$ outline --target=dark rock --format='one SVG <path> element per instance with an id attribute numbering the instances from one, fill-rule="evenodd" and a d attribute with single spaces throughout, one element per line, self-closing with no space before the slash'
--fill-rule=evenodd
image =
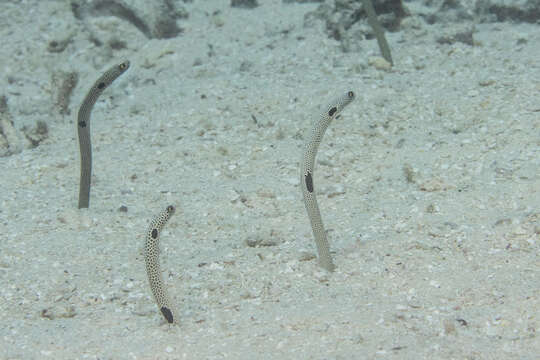
<path id="1" fill-rule="evenodd" d="M 475 1 L 465 0 L 423 0 L 410 3 L 411 12 L 421 17 L 429 24 L 440 23 L 454 23 L 475 21 L 477 23 L 488 22 L 509 21 L 535 23 L 540 22 L 540 0 L 479 0 Z"/>
<path id="2" fill-rule="evenodd" d="M 477 0 L 475 8 L 475 12 L 479 17 L 481 22 L 508 21 L 535 23 L 540 23 L 540 0 L 515 0 L 511 1 L 497 0 Z"/>
<path id="3" fill-rule="evenodd" d="M 365 39 L 374 39 L 375 35 L 372 28 L 368 23 L 368 19 L 367 14 L 363 7 L 362 1 L 352 0 L 336 0 L 333 5 L 326 3 L 321 4 L 316 10 L 307 13 L 304 18 L 304 26 L 314 26 L 315 22 L 320 20 L 324 21 L 328 35 L 342 43 L 343 51 L 359 50 L 359 42 Z M 382 26 L 388 31 L 398 31 L 402 19 L 410 14 L 403 4 L 402 0 L 382 0 L 373 2 L 377 17 Z"/>
<path id="4" fill-rule="evenodd" d="M 469 25 L 471 26 L 467 26 L 459 28 L 455 28 L 446 33 L 445 33 L 438 37 L 436 41 L 441 44 L 453 44 L 457 42 L 465 43 L 466 44 L 472 46 L 474 45 L 473 32 L 474 34 L 475 29 L 473 25 Z M 454 26 L 459 26 L 458 24 Z"/>
<path id="5" fill-rule="evenodd" d="M 30 143 L 31 148 L 37 147 L 42 141 L 48 138 L 48 127 L 46 122 L 38 120 L 35 126 L 30 128 L 25 126 L 21 129 L 27 139 Z"/>
<path id="6" fill-rule="evenodd" d="M 324 0 L 282 0 L 283 3 L 317 3 L 324 2 Z"/>
<path id="7" fill-rule="evenodd" d="M 255 7 L 259 6 L 257 0 L 231 0 L 231 7 L 248 8 L 255 8 Z"/>
<path id="8" fill-rule="evenodd" d="M 72 0 L 71 5 L 72 11 L 75 17 L 82 20 L 89 17 L 104 16 L 115 16 L 130 23 L 138 29 L 148 38 L 171 38 L 175 37 L 182 31 L 176 24 L 176 19 L 188 17 L 187 11 L 175 2 L 167 0 L 157 0 L 153 1 L 141 0 L 133 0 L 129 1 L 123 0 Z"/>

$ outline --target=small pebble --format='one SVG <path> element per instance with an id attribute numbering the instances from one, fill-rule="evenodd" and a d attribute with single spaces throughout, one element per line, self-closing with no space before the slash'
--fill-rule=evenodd
<path id="1" fill-rule="evenodd" d="M 327 283 L 329 280 L 329 276 L 328 272 L 324 271 L 317 271 L 314 273 L 314 277 L 320 282 L 323 283 Z"/>
<path id="2" fill-rule="evenodd" d="M 477 83 L 481 86 L 484 87 L 492 85 L 495 83 L 495 80 L 491 79 L 484 79 L 482 80 L 481 80 Z"/>
<path id="3" fill-rule="evenodd" d="M 516 44 L 520 45 L 528 43 L 528 39 L 529 35 L 525 33 L 519 33 L 517 37 Z"/>
<path id="4" fill-rule="evenodd" d="M 381 57 L 370 57 L 368 61 L 368 64 L 374 67 L 378 70 L 384 71 L 388 71 L 391 70 L 392 66 L 388 61 Z"/>
<path id="5" fill-rule="evenodd" d="M 220 14 L 221 13 L 214 13 L 211 19 L 213 23 L 216 27 L 220 27 L 224 26 L 225 22 L 223 18 Z"/>
<path id="6" fill-rule="evenodd" d="M 443 321 L 444 333 L 447 335 L 456 333 L 456 329 L 454 324 L 453 321 L 446 319 Z"/>
<path id="7" fill-rule="evenodd" d="M 337 184 L 333 184 L 326 188 L 325 191 L 328 198 L 332 198 L 337 196 L 345 194 L 345 189 L 343 185 L 339 183 Z"/>
<path id="8" fill-rule="evenodd" d="M 272 190 L 268 189 L 262 189 L 262 188 L 257 190 L 257 195 L 262 198 L 272 198 L 270 199 L 276 198 L 276 196 L 274 192 Z"/>
<path id="9" fill-rule="evenodd" d="M 265 237 L 261 237 L 263 236 L 257 234 L 253 235 L 249 235 L 246 239 L 245 242 L 248 247 L 259 247 L 276 246 L 277 242 L 273 239 Z"/>
<path id="10" fill-rule="evenodd" d="M 299 261 L 310 261 L 316 258 L 315 254 L 310 252 L 305 251 L 301 251 L 299 257 Z"/>
<path id="11" fill-rule="evenodd" d="M 246 238 L 245 242 L 248 247 L 256 247 L 262 242 L 262 238 L 258 235 L 250 235 Z"/>

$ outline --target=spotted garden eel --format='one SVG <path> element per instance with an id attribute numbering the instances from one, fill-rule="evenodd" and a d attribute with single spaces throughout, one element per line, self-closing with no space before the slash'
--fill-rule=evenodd
<path id="1" fill-rule="evenodd" d="M 127 60 L 119 64 L 115 65 L 109 69 L 96 81 L 87 94 L 79 110 L 77 125 L 80 150 L 81 165 L 80 180 L 79 199 L 78 208 L 89 208 L 89 203 L 90 189 L 92 166 L 92 154 L 90 132 L 90 117 L 92 109 L 98 98 L 101 94 L 109 85 L 129 68 L 130 62 Z"/>
<path id="2" fill-rule="evenodd" d="M 318 119 L 313 122 L 312 128 L 305 144 L 303 155 L 301 161 L 301 177 L 300 181 L 305 205 L 314 236 L 319 258 L 319 264 L 328 271 L 334 271 L 334 266 L 330 252 L 329 245 L 314 190 L 313 179 L 313 173 L 316 154 L 320 143 L 327 128 L 333 119 L 355 98 L 354 92 L 350 91 L 331 102 Z"/>
<path id="3" fill-rule="evenodd" d="M 161 230 L 169 219 L 175 213 L 175 207 L 170 205 L 152 220 L 147 233 L 146 238 L 144 253 L 147 274 L 151 290 L 160 311 L 168 323 L 178 323 L 177 314 L 173 309 L 172 303 L 164 286 L 159 261 L 159 239 Z"/>

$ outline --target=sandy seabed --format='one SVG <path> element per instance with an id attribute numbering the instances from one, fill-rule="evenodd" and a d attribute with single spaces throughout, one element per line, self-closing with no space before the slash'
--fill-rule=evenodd
<path id="1" fill-rule="evenodd" d="M 343 53 L 321 26 L 303 27 L 304 15 L 319 4 L 286 4 L 273 0 L 251 10 L 230 8 L 228 1 L 197 1 L 185 4 L 191 16 L 182 21 L 183 34 L 170 39 L 149 39 L 117 17 L 95 17 L 93 26 L 126 41 L 125 47 L 98 46 L 64 2 L 2 2 L 0 10 L 1 33 L 2 85 L 16 127 L 46 121 L 49 137 L 34 148 L 0 159 L 0 359 L 536 359 L 540 351 L 540 208 L 540 31 L 537 25 L 504 23 L 476 24 L 475 45 L 436 43 L 436 35 L 454 24 L 423 24 L 387 34 L 395 64 L 391 70 L 378 69 L 371 60 L 379 54 L 375 39 L 361 42 L 362 51 Z M 305 135 L 314 117 L 330 99 L 352 89 L 357 99 L 331 124 L 319 149 L 314 179 L 337 270 L 331 275 L 317 265 L 314 242 L 299 188 L 299 162 Z M 109 65 L 129 58 L 132 67 L 104 92 L 92 113 L 93 171 L 90 209 L 78 210 L 79 154 L 75 122 L 78 107 L 92 83 Z M 160 260 L 168 290 L 179 311 L 180 325 L 166 325 L 152 298 L 146 276 L 142 249 L 149 220 L 171 203 L 178 208 L 162 233 Z M 56 71 L 77 71 L 80 77 L 65 117 L 52 104 L 55 91 L 50 75 Z M 60 32 L 74 31 L 73 39 L 62 53 L 46 52 L 47 43 Z"/>

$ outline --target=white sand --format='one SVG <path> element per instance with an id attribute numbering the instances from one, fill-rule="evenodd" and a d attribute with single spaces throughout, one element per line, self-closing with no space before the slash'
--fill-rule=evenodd
<path id="1" fill-rule="evenodd" d="M 538 26 L 503 23 L 478 25 L 474 36 L 479 46 L 436 44 L 435 35 L 455 25 L 425 25 L 387 34 L 396 66 L 388 73 L 368 65 L 368 57 L 378 55 L 376 40 L 361 42 L 362 52 L 345 53 L 319 28 L 303 28 L 303 16 L 318 4 L 282 5 L 280 0 L 260 0 L 264 5 L 253 10 L 231 9 L 228 1 L 196 1 L 186 5 L 191 17 L 181 23 L 185 33 L 173 39 L 149 40 L 129 23 L 111 16 L 91 19 L 104 37 L 126 37 L 127 48 L 109 52 L 91 42 L 80 21 L 74 19 L 66 1 L 0 3 L 2 94 L 6 95 L 17 128 L 43 120 L 49 124 L 49 139 L 34 149 L 0 159 L 0 359 L 14 359 L 536 359 L 540 351 L 540 171 L 540 33 Z M 339 92 L 354 90 L 358 97 L 329 128 L 319 151 L 314 179 L 322 214 L 330 239 L 337 271 L 330 275 L 316 265 L 315 249 L 298 182 L 302 139 L 314 113 Z M 74 120 L 80 103 L 92 83 L 108 65 L 129 58 L 132 67 L 104 93 L 94 109 L 91 126 L 94 162 L 90 209 L 78 211 L 79 153 Z M 180 312 L 180 326 L 166 325 L 151 296 L 141 252 L 148 221 L 170 203 L 179 208 L 162 233 L 161 263 L 169 290 Z M 62 118 L 52 105 L 51 73 L 60 70 L 81 72 L 70 106 L 71 115 Z M 74 30 L 74 40 L 63 53 L 46 52 L 48 41 Z M 247 239 L 261 240 L 267 246 L 247 247 Z M 210 15 L 220 9 L 217 21 Z"/>

